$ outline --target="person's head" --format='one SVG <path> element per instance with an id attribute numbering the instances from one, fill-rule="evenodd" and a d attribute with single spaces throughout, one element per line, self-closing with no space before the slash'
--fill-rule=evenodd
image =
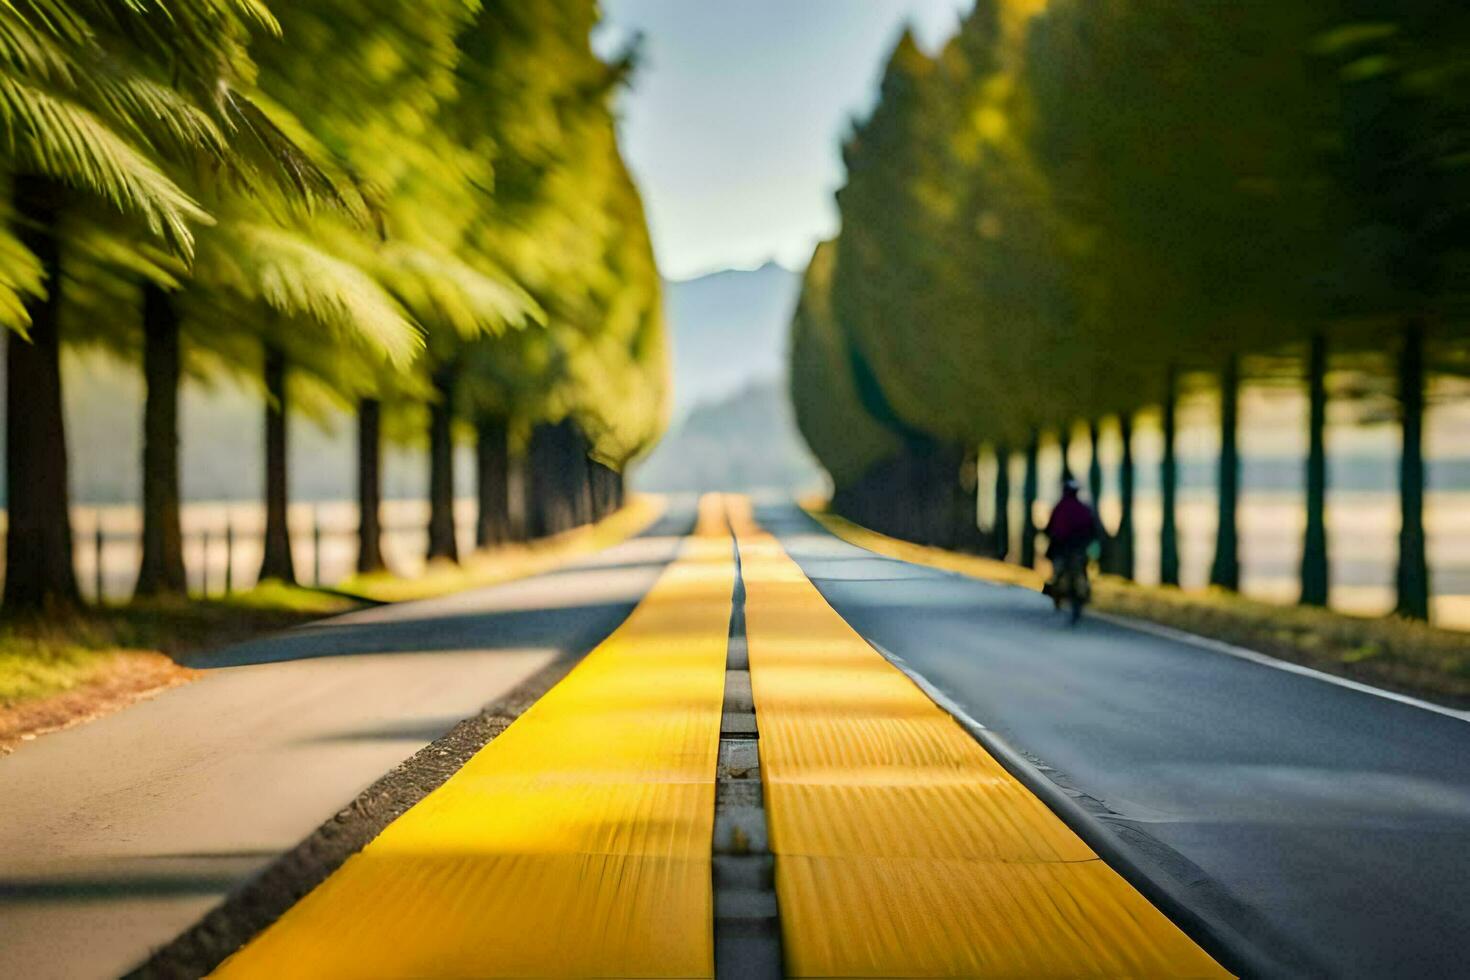
<path id="1" fill-rule="evenodd" d="M 1080 484 L 1073 478 L 1069 477 L 1063 480 L 1062 487 L 1062 491 L 1063 497 L 1068 498 L 1077 497 L 1080 491 Z"/>

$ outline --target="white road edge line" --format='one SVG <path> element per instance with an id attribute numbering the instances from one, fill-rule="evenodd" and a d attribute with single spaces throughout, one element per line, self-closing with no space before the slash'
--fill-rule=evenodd
<path id="1" fill-rule="evenodd" d="M 1378 697 L 1463 722 L 1470 722 L 1470 711 L 1454 709 L 1408 695 L 1366 684 L 1313 668 L 1280 659 L 1240 646 L 1135 618 L 1089 610 L 1087 616 L 1124 628 L 1173 640 L 1268 667 L 1330 683 L 1354 691 Z M 968 573 L 920 562 L 912 562 L 876 551 L 857 544 L 823 527 L 827 536 L 880 558 L 930 569 L 997 588 L 1017 589 L 1036 594 L 1036 590 L 1018 583 L 992 581 Z M 865 637 L 869 643 L 895 661 L 932 697 L 943 698 L 943 706 L 964 712 L 943 694 L 936 694 L 935 689 L 900 658 L 880 646 L 870 638 Z"/>
<path id="2" fill-rule="evenodd" d="M 1470 711 L 1458 710 L 1393 691 L 1366 684 L 1313 668 L 1280 659 L 1240 646 L 1155 623 L 1102 612 L 1089 612 L 1093 617 L 1121 627 L 1184 643 L 1268 667 L 1330 683 L 1345 688 L 1424 710 L 1463 722 L 1470 722 Z"/>

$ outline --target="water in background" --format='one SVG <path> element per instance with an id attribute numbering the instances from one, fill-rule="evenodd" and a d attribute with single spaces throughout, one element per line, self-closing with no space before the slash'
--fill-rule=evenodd
<path id="1" fill-rule="evenodd" d="M 1393 609 L 1398 520 L 1396 495 L 1377 491 L 1339 491 L 1331 495 L 1327 514 L 1334 609 L 1366 615 L 1385 614 Z M 1273 602 L 1294 603 L 1305 520 L 1299 493 L 1276 491 L 1246 491 L 1239 510 L 1243 594 Z M 226 585 L 226 526 L 233 528 L 229 584 L 237 590 L 253 585 L 261 558 L 264 507 L 246 503 L 191 503 L 184 507 L 185 556 L 191 591 L 218 595 Z M 1426 515 L 1436 623 L 1445 627 L 1470 630 L 1470 491 L 1430 491 Z M 140 512 L 130 504 L 74 507 L 76 563 L 85 596 L 95 597 L 97 576 L 95 533 L 99 520 L 104 533 L 102 580 L 104 595 L 114 601 L 128 598 L 135 582 L 140 554 Z M 293 504 L 289 513 L 298 579 L 329 585 L 348 579 L 355 570 L 357 507 L 352 501 Z M 1205 586 L 1213 554 L 1216 517 L 1214 491 L 1190 487 L 1180 492 L 1178 512 L 1181 579 L 1186 589 Z M 391 569 L 411 576 L 423 570 L 429 505 L 423 500 L 396 500 L 383 503 L 383 552 Z M 1157 583 L 1160 510 L 1156 488 L 1140 486 L 1135 508 L 1137 572 L 1140 582 Z M 475 501 L 464 497 L 456 503 L 456 522 L 462 554 L 473 548 Z M 1119 517 L 1117 492 L 1105 482 L 1102 516 L 1111 529 Z M 1049 486 L 1061 469 L 1054 452 L 1042 468 L 1043 486 Z M 1012 498 L 1013 549 L 1019 548 L 1020 503 Z M 1043 523 L 1054 493 L 1038 504 L 1036 520 Z"/>
<path id="2" fill-rule="evenodd" d="M 127 597 L 136 577 L 138 558 L 138 466 L 142 395 L 137 369 L 95 354 L 66 353 L 78 573 L 89 596 L 96 582 L 94 531 L 100 514 L 105 535 L 102 564 L 104 592 L 111 600 Z M 225 586 L 225 523 L 236 528 L 230 575 L 236 589 L 252 585 L 260 559 L 260 397 L 245 386 L 223 384 L 207 389 L 185 385 L 182 441 L 184 494 L 197 501 L 243 498 L 233 502 L 192 502 L 183 509 L 191 587 L 218 593 Z M 1397 494 L 1398 433 L 1392 425 L 1365 425 L 1362 401 L 1335 397 L 1330 405 L 1328 526 L 1335 608 L 1363 614 L 1382 614 L 1392 609 L 1398 527 Z M 1296 388 L 1249 385 L 1242 391 L 1240 429 L 1243 475 L 1240 515 L 1240 545 L 1244 593 L 1271 601 L 1294 602 L 1304 520 L 1302 500 L 1306 400 Z M 355 565 L 356 505 L 345 498 L 353 492 L 355 458 L 351 420 L 342 411 L 322 411 L 320 424 L 294 417 L 291 426 L 291 496 L 294 552 L 301 581 L 335 583 L 350 575 Z M 1426 519 L 1436 622 L 1470 630 L 1470 386 L 1438 381 L 1425 423 L 1429 484 Z M 1213 554 L 1216 515 L 1214 483 L 1218 441 L 1216 396 L 1186 396 L 1179 409 L 1181 575 L 1186 588 L 1204 586 Z M 425 455 L 423 449 L 385 448 L 383 482 L 386 500 L 384 554 L 394 570 L 411 575 L 422 567 L 427 517 Z M 1162 444 L 1156 419 L 1143 415 L 1135 439 L 1137 571 L 1144 582 L 1157 581 L 1159 509 L 1157 476 Z M 460 548 L 468 549 L 473 531 L 473 450 L 462 446 L 456 465 Z M 1105 426 L 1101 445 L 1104 468 L 1102 515 L 1111 528 L 1118 517 L 1117 431 Z M 1053 442 L 1041 454 L 1039 523 L 1058 493 L 1060 457 Z M 761 439 L 742 421 L 710 433 L 713 453 L 734 442 Z M 1019 543 L 1021 469 L 1013 460 L 1012 549 Z M 1069 458 L 1074 472 L 1085 479 L 1090 447 L 1080 431 Z M 990 526 L 989 501 L 980 494 L 980 523 Z M 988 493 L 993 467 L 982 466 L 981 485 Z M 319 562 L 314 525 L 322 528 Z"/>
<path id="3" fill-rule="evenodd" d="M 264 506 L 249 503 L 211 502 L 186 504 L 183 509 L 184 554 L 191 593 L 217 595 L 226 592 L 226 585 L 237 591 L 254 586 L 263 554 Z M 73 507 L 75 562 L 83 596 L 94 600 L 98 593 L 97 528 L 102 527 L 101 587 L 103 596 L 112 602 L 129 598 L 136 580 L 141 556 L 141 512 L 131 504 Z M 297 578 L 304 584 L 335 585 L 354 575 L 357 555 L 358 506 L 353 501 L 292 504 L 288 514 Z M 382 504 L 382 551 L 390 570 L 410 577 L 424 570 L 429 510 L 427 500 L 387 500 Z M 456 502 L 456 531 L 462 555 L 473 551 L 475 500 L 463 497 Z"/>
<path id="4" fill-rule="evenodd" d="M 1333 608 L 1357 614 L 1382 615 L 1394 609 L 1398 522 L 1398 432 L 1390 425 L 1364 426 L 1347 404 L 1338 404 L 1328 421 L 1329 485 L 1327 520 Z M 1305 399 L 1294 390 L 1246 388 L 1241 407 L 1242 490 L 1239 513 L 1239 545 L 1244 595 L 1280 603 L 1296 602 L 1304 528 Z M 1433 407 L 1425 423 L 1429 486 L 1425 516 L 1435 623 L 1449 628 L 1470 629 L 1470 404 L 1459 398 Z M 1179 490 L 1177 515 L 1182 586 L 1203 589 L 1208 581 L 1217 524 L 1215 480 L 1218 441 L 1216 397 L 1205 395 L 1186 399 L 1179 409 Z M 1161 511 L 1157 480 L 1163 444 L 1156 417 L 1143 415 L 1135 431 L 1135 547 L 1137 579 L 1157 584 Z M 1115 529 L 1119 516 L 1117 465 L 1121 450 L 1115 428 L 1104 426 L 1101 443 L 1104 478 L 1100 511 L 1107 528 Z M 1055 442 L 1043 447 L 1039 469 L 1041 492 L 1035 518 L 1041 526 L 1058 494 L 1062 462 Z M 1012 555 L 1019 551 L 1023 468 L 1019 460 L 1012 460 Z M 1080 431 L 1068 457 L 1073 472 L 1085 485 L 1090 447 Z M 989 527 L 993 507 L 981 492 L 980 523 Z M 981 488 L 990 488 L 994 465 L 981 465 Z"/>

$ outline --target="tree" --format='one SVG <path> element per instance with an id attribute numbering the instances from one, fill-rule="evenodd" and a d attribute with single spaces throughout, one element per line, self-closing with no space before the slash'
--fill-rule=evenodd
<path id="1" fill-rule="evenodd" d="M 1424 491 L 1423 418 L 1425 405 L 1424 356 L 1425 334 L 1423 323 L 1412 322 L 1405 328 L 1398 360 L 1398 397 L 1401 413 L 1402 446 L 1400 460 L 1400 511 L 1401 523 L 1397 572 L 1397 600 L 1395 612 L 1406 617 L 1424 620 L 1429 618 L 1429 577 L 1423 516 Z"/>
<path id="2" fill-rule="evenodd" d="M 50 603 L 70 604 L 80 599 L 72 562 L 72 540 L 68 501 L 67 457 L 63 419 L 57 315 L 60 301 L 60 249 L 51 231 L 63 196 L 59 186 L 46 178 L 15 178 L 17 208 L 23 221 L 18 240 L 38 262 L 48 285 L 42 295 L 24 300 L 25 319 L 30 325 L 26 335 L 13 332 L 9 335 L 7 365 L 7 454 L 6 483 L 9 514 L 6 547 L 7 566 L 4 599 L 6 609 L 41 607 Z"/>
<path id="3" fill-rule="evenodd" d="M 1396 382 L 1403 446 L 1400 469 L 1401 526 L 1397 575 L 1397 613 L 1414 618 L 1429 618 L 1430 588 L 1422 514 L 1424 491 L 1422 428 L 1428 373 L 1435 361 L 1466 341 L 1465 319 L 1444 314 L 1464 302 L 1463 270 L 1470 255 L 1470 211 L 1465 202 L 1470 183 L 1470 105 L 1464 86 L 1464 50 L 1470 39 L 1470 15 L 1456 5 L 1422 2 L 1405 4 L 1369 3 L 1354 6 L 1353 16 L 1320 37 L 1316 50 L 1335 70 L 1341 105 L 1340 127 L 1332 158 L 1346 216 L 1333 299 L 1342 312 L 1396 326 L 1368 333 L 1367 348 L 1383 351 L 1386 330 L 1397 332 Z"/>
<path id="4" fill-rule="evenodd" d="M 1303 602 L 1327 602 L 1325 426 L 1328 358 L 1394 353 L 1393 384 L 1403 431 L 1399 608 L 1404 615 L 1426 616 L 1429 603 L 1423 524 L 1422 420 L 1433 371 L 1465 371 L 1462 271 L 1470 265 L 1470 101 L 1464 81 L 1470 14 L 1450 4 L 1301 0 L 1267 5 L 981 1 L 938 55 L 929 58 L 905 37 L 889 58 L 879 103 L 846 144 L 833 306 L 850 342 L 862 410 L 912 443 L 1013 444 L 1054 429 L 1112 414 L 1121 419 L 1123 516 L 1107 564 L 1131 575 L 1133 522 L 1132 418 L 1157 405 L 1163 420 L 1161 579 L 1178 583 L 1176 403 L 1206 373 L 1217 378 L 1222 404 L 1218 531 L 1211 581 L 1233 589 L 1240 579 L 1237 519 L 1241 469 L 1237 445 L 1239 389 L 1268 357 L 1305 349 L 1310 413 Z M 944 475 L 895 466 L 887 507 L 917 479 L 941 488 Z"/>
<path id="5" fill-rule="evenodd" d="M 183 376 L 233 372 L 259 382 L 265 395 L 267 544 L 263 575 L 292 579 L 285 449 L 292 407 L 329 401 L 359 413 L 360 563 L 379 568 L 378 469 L 382 432 L 401 433 L 400 417 L 428 415 L 433 473 L 435 550 L 453 550 L 453 442 L 467 419 L 486 421 L 482 473 L 490 510 L 503 506 L 511 450 L 535 424 L 566 425 L 575 447 L 574 521 L 590 520 L 622 502 L 621 468 L 655 440 L 665 421 L 666 361 L 656 270 L 639 197 L 618 153 L 609 99 L 633 67 L 634 51 L 602 63 L 589 47 L 598 9 L 591 0 L 553 0 L 533 6 L 451 0 L 315 0 L 270 11 L 257 0 L 22 0 L 0 11 L 0 120 L 9 138 L 2 160 L 19 221 L 0 235 L 0 324 L 9 329 L 10 539 L 7 601 L 14 606 L 74 601 L 58 361 L 61 314 L 90 338 L 93 327 L 120 351 L 141 355 L 145 378 L 144 547 L 139 593 L 183 590 L 177 438 L 178 392 Z"/>
<path id="6" fill-rule="evenodd" d="M 1304 605 L 1324 606 L 1328 604 L 1330 584 L 1325 517 L 1327 486 L 1327 466 L 1325 436 L 1327 403 L 1326 381 L 1328 353 L 1328 341 L 1321 330 L 1311 336 L 1307 368 L 1309 411 L 1308 436 L 1309 446 L 1306 467 L 1306 493 L 1305 497 L 1306 525 L 1302 557 L 1300 602 Z"/>
<path id="7" fill-rule="evenodd" d="M 831 291 L 837 253 L 834 243 L 819 243 L 806 270 L 801 295 L 792 324 L 790 390 L 796 422 L 806 442 L 822 460 L 833 481 L 833 507 L 865 523 L 873 520 L 867 483 L 875 467 L 899 452 L 902 443 L 895 433 L 866 411 L 853 376 L 848 337 L 833 314 Z"/>
<path id="8" fill-rule="evenodd" d="M 422 351 L 410 366 L 405 358 L 393 358 L 400 376 L 374 369 L 374 379 L 335 377 L 343 395 L 378 394 L 391 389 L 421 391 L 428 400 L 431 483 L 431 556 L 458 557 L 453 518 L 453 445 L 465 343 L 540 316 L 536 305 L 475 239 L 493 227 L 491 140 L 499 138 L 490 99 L 478 91 L 461 94 L 478 81 L 470 68 L 483 47 L 479 39 L 493 29 L 491 10 L 449 0 L 409 7 L 389 2 L 361 4 L 329 0 L 282 15 L 285 30 L 308 43 L 287 42 L 262 54 L 264 84 L 285 104 L 300 108 L 295 119 L 345 158 L 345 165 L 366 187 L 374 225 L 371 234 L 338 220 L 329 224 L 329 239 L 337 255 L 361 269 L 422 334 Z M 374 419 L 365 417 L 358 424 L 368 434 L 359 479 L 364 498 L 360 553 L 374 565 L 376 456 L 371 450 Z M 385 71 L 372 67 L 385 50 L 402 57 Z M 356 399 L 369 417 L 380 410 L 381 398 Z M 362 112 L 364 101 L 376 112 Z"/>
<path id="9" fill-rule="evenodd" d="M 384 571 L 386 566 L 381 547 L 381 451 L 382 443 L 381 420 L 381 402 L 375 398 L 364 398 L 359 401 L 357 412 L 358 486 L 359 521 L 356 569 L 359 574 L 371 574 Z"/>
<path id="10" fill-rule="evenodd" d="M 1120 503 L 1120 520 L 1112 541 L 1113 558 L 1111 570 L 1127 580 L 1135 577 L 1135 561 L 1134 557 L 1135 541 L 1134 520 L 1135 476 L 1133 452 L 1133 420 L 1131 414 L 1124 412 L 1118 418 L 1121 454 L 1119 467 Z"/>
<path id="11" fill-rule="evenodd" d="M 259 220 L 258 212 L 297 206 L 308 210 L 324 201 L 347 212 L 350 208 L 324 157 L 288 137 L 275 120 L 244 90 L 255 79 L 256 67 L 247 55 L 252 27 L 274 36 L 279 25 L 258 5 L 249 5 L 254 22 L 237 15 L 208 24 L 207 17 L 181 27 L 203 28 L 212 43 L 206 48 L 193 38 L 191 46 L 200 48 L 194 69 L 181 76 L 176 67 L 181 60 L 171 46 L 154 70 L 162 76 L 173 70 L 174 83 L 197 109 L 200 135 L 175 141 L 180 145 L 169 156 L 168 174 L 223 219 L 225 228 L 203 228 L 207 253 L 211 237 L 230 238 L 231 222 Z M 178 431 L 178 404 L 184 365 L 185 327 L 178 300 L 180 289 L 210 289 L 212 269 L 207 262 L 202 268 L 171 270 L 145 265 L 142 286 L 142 358 L 146 394 L 143 437 L 142 556 L 135 594 L 183 593 L 187 587 L 182 545 Z M 162 10 L 154 12 L 155 21 L 166 14 Z"/>
<path id="12" fill-rule="evenodd" d="M 516 534 L 510 507 L 510 484 L 512 477 L 510 434 L 508 422 L 504 417 L 485 413 L 476 421 L 476 464 L 477 513 L 475 542 L 477 548 L 485 549 L 515 540 Z"/>
<path id="13" fill-rule="evenodd" d="M 1238 500 L 1240 484 L 1240 467 L 1238 447 L 1238 425 L 1240 381 L 1238 355 L 1227 355 L 1225 367 L 1220 376 L 1220 414 L 1221 444 L 1218 468 L 1217 498 L 1218 502 L 1218 518 L 1215 554 L 1210 576 L 1210 584 L 1233 591 L 1239 590 L 1240 568 L 1238 552 Z"/>
<path id="14" fill-rule="evenodd" d="M 602 501 L 621 498 L 621 469 L 656 440 L 666 421 L 667 363 L 657 275 L 639 196 L 618 152 L 609 101 L 637 60 L 631 50 L 604 64 L 591 51 L 588 38 L 597 10 L 588 0 L 555 0 L 542 5 L 487 5 L 473 30 L 461 37 L 460 79 L 480 97 L 465 104 L 456 131 L 495 171 L 494 191 L 484 220 L 467 229 L 468 242 L 526 289 L 546 327 L 465 343 L 457 417 L 469 425 L 505 425 L 508 447 L 526 445 L 527 530 L 547 532 L 594 518 Z M 501 494 L 482 483 L 481 494 L 488 511 Z M 480 470 L 510 474 L 514 465 Z"/>
<path id="15" fill-rule="evenodd" d="M 992 551 L 999 560 L 1006 560 L 1010 551 L 1010 527 L 1009 518 L 1011 454 L 1008 447 L 1001 443 L 995 450 L 996 473 L 994 487 L 994 526 L 992 530 Z"/>
<path id="16" fill-rule="evenodd" d="M 224 142 L 212 114 L 192 97 L 220 77 L 220 63 L 248 25 L 271 26 L 270 13 L 252 0 L 180 0 L 166 12 L 151 2 L 104 4 L 75 0 L 24 1 L 0 11 L 0 125 L 7 131 L 3 167 L 9 175 L 17 232 L 0 243 L 13 265 L 0 280 L 0 307 L 13 334 L 7 347 L 8 405 L 7 491 L 10 512 L 5 601 L 9 609 L 76 602 L 78 593 L 72 569 L 65 438 L 61 407 L 59 315 L 64 305 L 60 232 L 64 216 L 77 214 L 81 203 L 131 218 L 181 258 L 192 254 L 195 228 L 209 218 L 193 199 L 162 171 L 164 157 L 219 153 Z M 231 106 L 227 92 L 217 89 L 215 105 Z M 166 535 L 152 534 L 153 541 L 166 543 Z"/>
<path id="17" fill-rule="evenodd" d="M 162 286 L 150 282 L 143 287 L 143 317 L 145 393 L 143 449 L 143 523 L 141 564 L 135 594 L 182 593 L 188 589 L 184 563 L 179 470 L 178 397 L 183 371 L 179 314 Z"/>
<path id="18" fill-rule="evenodd" d="M 1038 495 L 1038 470 L 1039 436 L 1034 433 L 1027 444 L 1025 456 L 1025 471 L 1023 487 L 1022 514 L 1022 533 L 1020 555 L 1021 566 L 1031 568 L 1036 566 L 1036 537 L 1039 529 L 1035 521 L 1035 511 Z"/>

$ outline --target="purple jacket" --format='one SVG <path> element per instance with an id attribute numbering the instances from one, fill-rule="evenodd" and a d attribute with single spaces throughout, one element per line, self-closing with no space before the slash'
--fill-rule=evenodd
<path id="1" fill-rule="evenodd" d="M 1049 539 L 1048 552 L 1076 548 L 1085 548 L 1098 538 L 1098 521 L 1093 509 L 1074 494 L 1063 497 L 1055 507 L 1045 529 Z"/>

